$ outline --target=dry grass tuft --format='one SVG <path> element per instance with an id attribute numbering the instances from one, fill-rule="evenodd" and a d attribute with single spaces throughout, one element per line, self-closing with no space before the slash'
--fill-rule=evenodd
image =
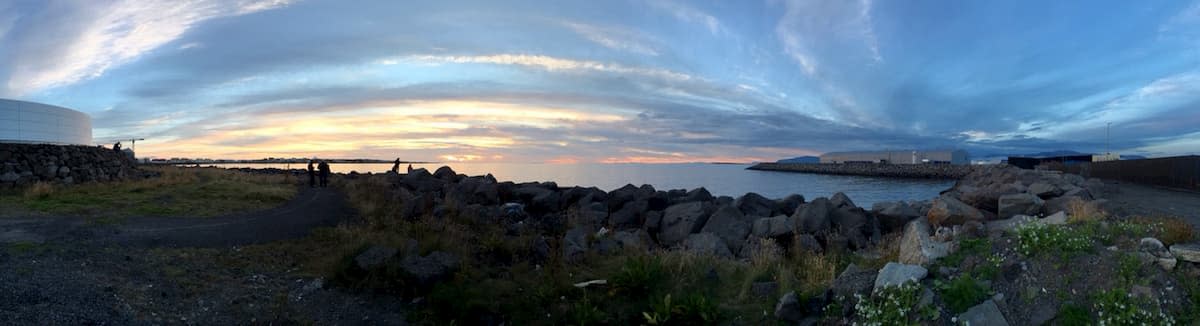
<path id="1" fill-rule="evenodd" d="M 1191 242 L 1195 237 L 1194 226 L 1186 220 L 1179 217 L 1165 217 L 1160 219 L 1161 229 L 1160 239 L 1164 244 L 1169 246 L 1174 244 Z"/>
<path id="2" fill-rule="evenodd" d="M 1095 203 L 1077 198 L 1074 198 L 1068 204 L 1068 222 L 1073 223 L 1081 223 L 1095 221 L 1101 221 L 1106 220 L 1110 215 L 1102 209 Z"/>
<path id="3" fill-rule="evenodd" d="M 55 189 L 52 183 L 42 182 L 35 183 L 25 190 L 24 195 L 25 199 L 37 199 L 46 198 L 53 194 Z"/>

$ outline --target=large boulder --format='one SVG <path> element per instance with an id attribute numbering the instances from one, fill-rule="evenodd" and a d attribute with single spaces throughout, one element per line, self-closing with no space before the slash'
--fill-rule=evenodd
<path id="1" fill-rule="evenodd" d="M 919 211 L 903 201 L 897 201 L 895 202 L 879 202 L 874 204 L 871 211 L 879 221 L 880 226 L 882 233 L 888 233 L 899 230 L 910 221 L 922 216 Z"/>
<path id="2" fill-rule="evenodd" d="M 957 317 L 958 321 L 966 325 L 997 326 L 1007 326 L 1009 325 L 1005 317 L 1001 312 L 999 308 L 993 300 L 990 299 L 982 303 L 969 309 Z"/>
<path id="3" fill-rule="evenodd" d="M 923 279 L 928 275 L 928 270 L 923 267 L 916 265 L 910 265 L 892 262 L 889 262 L 879 271 L 874 283 L 874 289 L 877 290 L 892 286 L 898 286 L 908 282 L 918 282 Z"/>
<path id="4" fill-rule="evenodd" d="M 899 254 L 899 261 L 904 264 L 921 265 L 925 265 L 931 263 L 935 260 L 948 255 L 950 250 L 949 244 L 935 241 L 931 238 L 932 232 L 930 225 L 923 219 L 914 219 L 907 224 L 901 239 Z"/>
<path id="5" fill-rule="evenodd" d="M 804 308 L 795 291 L 790 291 L 781 297 L 775 308 L 774 314 L 776 318 L 793 323 L 799 323 L 804 317 Z"/>
<path id="6" fill-rule="evenodd" d="M 984 214 L 977 209 L 964 203 L 953 197 L 943 195 L 934 200 L 928 214 L 928 218 L 929 222 L 936 226 L 945 226 L 960 225 L 968 221 L 974 221 L 983 222 L 985 218 Z"/>
<path id="7" fill-rule="evenodd" d="M 637 198 L 641 196 L 642 190 L 639 188 L 631 184 L 627 184 L 619 188 L 608 193 L 607 202 L 610 211 L 617 211 L 627 202 L 636 200 Z"/>
<path id="8" fill-rule="evenodd" d="M 1200 263 L 1200 244 L 1196 243 L 1190 243 L 1186 244 L 1176 244 L 1171 246 L 1169 251 L 1178 259 L 1181 260 L 1194 263 Z"/>
<path id="9" fill-rule="evenodd" d="M 756 193 L 750 192 L 741 197 L 737 198 L 734 204 L 743 214 L 754 216 L 771 216 L 774 211 L 775 206 L 775 202 Z"/>
<path id="10" fill-rule="evenodd" d="M 851 249 L 859 249 L 866 248 L 870 243 L 869 239 L 873 232 L 873 222 L 864 210 L 858 207 L 844 206 L 834 210 L 830 215 L 830 221 L 835 231 L 843 237 L 848 240 Z"/>
<path id="11" fill-rule="evenodd" d="M 1035 215 L 1041 211 L 1044 201 L 1040 198 L 1032 194 L 1024 193 L 1018 194 L 1010 194 L 1001 196 L 998 200 L 998 217 L 1002 219 L 1006 219 L 1016 215 Z"/>
<path id="12" fill-rule="evenodd" d="M 829 199 L 822 197 L 815 199 L 811 202 L 800 206 L 793 215 L 796 225 L 802 233 L 819 234 L 829 230 L 831 226 L 830 216 L 833 206 Z"/>
<path id="13" fill-rule="evenodd" d="M 699 232 L 707 222 L 709 216 L 704 206 L 704 202 L 688 202 L 670 206 L 664 211 L 660 226 L 658 238 L 660 244 L 667 246 L 672 246 L 681 242 L 691 234 Z"/>
<path id="14" fill-rule="evenodd" d="M 773 213 L 766 216 L 771 216 L 780 214 L 789 215 L 795 212 L 795 211 L 800 205 L 805 203 L 805 199 L 802 195 L 792 194 L 784 198 L 780 199 L 775 202 L 775 209 Z"/>
<path id="15" fill-rule="evenodd" d="M 1049 215 L 1061 212 L 1067 212 L 1069 213 L 1071 202 L 1077 200 L 1085 200 L 1084 198 L 1077 196 L 1068 196 L 1064 195 L 1064 196 L 1048 199 L 1043 201 L 1043 205 L 1040 213 L 1044 215 Z"/>
<path id="16" fill-rule="evenodd" d="M 385 264 L 387 261 L 396 256 L 399 251 L 395 248 L 384 246 L 372 246 L 355 257 L 354 261 L 357 267 L 364 271 L 369 271 Z"/>
<path id="17" fill-rule="evenodd" d="M 712 201 L 715 199 L 707 189 L 700 187 L 687 192 L 684 196 L 678 199 L 677 203 L 698 202 L 703 202 Z"/>
<path id="18" fill-rule="evenodd" d="M 1153 256 L 1156 263 L 1165 270 L 1173 270 L 1177 264 L 1177 259 L 1164 245 L 1160 240 L 1149 237 L 1140 239 L 1139 244 L 1139 251 Z"/>
<path id="19" fill-rule="evenodd" d="M 452 254 L 440 251 L 436 251 L 425 256 L 411 255 L 404 258 L 400 263 L 400 268 L 408 275 L 417 282 L 417 286 L 428 287 L 437 282 L 450 278 L 459 266 L 459 259 Z"/>
<path id="20" fill-rule="evenodd" d="M 605 224 L 609 216 L 607 204 L 597 202 L 593 202 L 584 207 L 579 208 L 577 220 L 571 222 L 575 225 L 598 226 Z"/>
<path id="21" fill-rule="evenodd" d="M 566 232 L 562 241 L 562 252 L 563 258 L 569 262 L 576 262 L 581 260 L 584 256 L 589 248 L 588 236 L 593 232 L 590 227 L 581 226 L 570 229 Z"/>
<path id="22" fill-rule="evenodd" d="M 869 295 L 873 287 L 874 282 L 877 278 L 878 272 L 872 269 L 862 268 L 852 263 L 833 281 L 831 289 L 834 295 L 839 297 L 852 298 L 856 294 Z"/>
<path id="23" fill-rule="evenodd" d="M 764 238 L 788 237 L 793 234 L 795 226 L 792 218 L 785 215 L 780 215 L 775 217 L 765 218 L 760 218 L 754 221 L 752 229 L 752 234 L 757 237 Z"/>
<path id="24" fill-rule="evenodd" d="M 639 228 L 643 224 L 642 217 L 643 213 L 647 210 L 649 205 L 648 201 L 639 199 L 627 202 L 618 210 L 612 213 L 609 219 L 609 223 L 616 229 Z"/>
<path id="25" fill-rule="evenodd" d="M 831 203 L 835 209 L 842 208 L 853 208 L 857 207 L 851 199 L 847 195 L 842 192 L 837 192 L 829 199 Z"/>
<path id="26" fill-rule="evenodd" d="M 641 251 L 645 251 L 653 249 L 653 241 L 645 230 L 639 229 L 618 231 L 612 235 L 612 239 L 616 241 L 623 249 Z"/>
<path id="27" fill-rule="evenodd" d="M 731 206 L 723 206 L 710 216 L 707 222 L 700 232 L 712 233 L 722 239 L 729 249 L 735 252 L 739 250 L 745 239 L 750 232 L 750 225 L 745 221 L 742 213 L 737 207 Z"/>
<path id="28" fill-rule="evenodd" d="M 449 167 L 447 166 L 442 166 L 433 173 L 433 177 L 451 183 L 458 182 L 458 174 Z"/>
<path id="29" fill-rule="evenodd" d="M 1047 199 L 1059 196 L 1065 192 L 1061 188 L 1051 182 L 1042 182 L 1036 182 L 1030 185 L 1028 189 L 1028 192 L 1041 198 Z"/>
<path id="30" fill-rule="evenodd" d="M 958 192 L 957 199 L 970 206 L 981 210 L 993 212 L 997 211 L 997 207 L 998 200 L 1002 195 L 1021 193 L 1023 189 L 1019 184 L 1001 183 L 999 184 L 989 184 L 978 187 L 963 186 L 965 187 L 956 187 L 956 192 Z"/>
<path id="31" fill-rule="evenodd" d="M 706 232 L 689 235 L 683 243 L 684 250 L 704 255 L 711 255 L 726 258 L 732 258 L 733 255 L 729 248 L 721 238 L 714 234 Z"/>

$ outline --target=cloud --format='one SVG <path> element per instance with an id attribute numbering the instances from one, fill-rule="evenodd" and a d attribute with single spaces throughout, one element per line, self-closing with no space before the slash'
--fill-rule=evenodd
<path id="1" fill-rule="evenodd" d="M 834 55 L 843 56 L 848 48 L 860 48 L 866 51 L 869 62 L 878 63 L 883 61 L 872 20 L 873 0 L 846 1 L 821 0 L 819 1 L 784 1 L 784 14 L 775 28 L 775 32 L 783 46 L 784 52 L 800 65 L 806 74 L 815 75 L 820 68 L 821 56 Z"/>
<path id="2" fill-rule="evenodd" d="M 2 93 L 21 94 L 70 84 L 102 75 L 107 71 L 135 60 L 146 53 L 178 38 L 195 25 L 214 18 L 251 13 L 287 5 L 288 1 L 272 0 L 260 1 L 238 0 L 188 1 L 157 1 L 128 0 L 113 2 L 49 2 L 18 18 L 22 24 L 20 38 L 7 40 L 4 65 L 16 68 L 8 74 L 5 88 Z"/>
<path id="3" fill-rule="evenodd" d="M 424 55 L 406 56 L 403 60 L 432 63 L 473 63 L 523 66 L 540 68 L 549 71 L 588 71 L 635 75 L 685 81 L 696 77 L 685 74 L 663 69 L 634 67 L 611 63 L 603 63 L 595 61 L 575 60 L 539 55 L 517 54 L 499 54 L 495 55 L 471 56 L 452 56 Z"/>
<path id="4" fill-rule="evenodd" d="M 717 35 L 722 32 L 723 28 L 721 22 L 715 17 L 693 7 L 671 0 L 649 0 L 648 2 L 652 8 L 665 11 L 680 20 L 685 22 L 699 24 L 707 28 L 712 35 Z"/>
<path id="5" fill-rule="evenodd" d="M 608 48 L 621 51 L 626 51 L 638 54 L 653 56 L 658 56 L 659 52 L 655 47 L 647 44 L 642 39 L 646 38 L 638 33 L 639 32 L 613 27 L 601 27 L 579 23 L 569 22 L 565 22 L 562 24 L 576 33 L 595 43 Z"/>

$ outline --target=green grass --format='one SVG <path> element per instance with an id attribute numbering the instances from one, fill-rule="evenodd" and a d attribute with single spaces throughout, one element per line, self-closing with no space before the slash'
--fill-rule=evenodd
<path id="1" fill-rule="evenodd" d="M 0 209 L 8 211 L 29 211 L 52 215 L 82 216 L 108 219 L 141 216 L 157 217 L 164 216 L 209 217 L 276 207 L 295 196 L 297 187 L 283 176 L 255 175 L 233 171 L 168 167 L 150 167 L 145 169 L 159 172 L 161 176 L 139 180 L 73 185 L 58 185 L 38 184 L 26 190 L 25 194 L 11 193 L 0 195 Z"/>
<path id="2" fill-rule="evenodd" d="M 979 281 L 969 274 L 966 274 L 946 283 L 935 281 L 935 286 L 949 309 L 956 313 L 961 313 L 972 307 L 981 303 L 989 297 L 989 289 L 984 287 Z"/>

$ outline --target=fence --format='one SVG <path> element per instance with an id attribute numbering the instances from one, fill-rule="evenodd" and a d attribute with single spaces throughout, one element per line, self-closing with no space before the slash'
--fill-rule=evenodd
<path id="1" fill-rule="evenodd" d="M 1152 185 L 1200 191 L 1200 155 L 1170 157 L 1149 159 L 1095 162 L 1073 165 L 1065 165 L 1049 166 L 1049 168 L 1069 173 L 1076 173 L 1086 177 L 1092 177 Z"/>

